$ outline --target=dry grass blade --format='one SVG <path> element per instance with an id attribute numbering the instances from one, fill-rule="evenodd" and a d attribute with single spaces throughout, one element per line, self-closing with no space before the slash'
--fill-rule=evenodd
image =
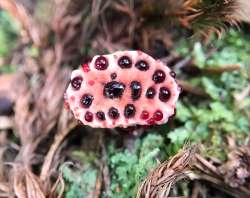
<path id="1" fill-rule="evenodd" d="M 53 143 L 50 147 L 50 149 L 45 158 L 44 163 L 42 167 L 42 168 L 41 172 L 40 177 L 42 181 L 46 180 L 50 174 L 51 166 L 52 166 L 53 158 L 56 152 L 64 139 L 69 133 L 76 125 L 76 123 L 75 122 L 71 122 L 69 125 L 56 135 Z"/>
<path id="2" fill-rule="evenodd" d="M 65 189 L 65 185 L 62 175 L 62 173 L 60 173 L 56 181 L 52 187 L 50 193 L 49 198 L 51 198 L 55 197 L 54 192 L 55 194 L 58 190 L 59 191 L 56 197 L 59 198 L 61 198 L 63 194 Z M 58 189 L 60 183 L 61 185 L 60 192 Z"/>
<path id="3" fill-rule="evenodd" d="M 42 188 L 42 185 L 39 180 L 27 167 L 23 167 L 22 165 L 17 164 L 15 165 L 14 166 L 14 189 L 15 195 L 19 198 L 44 198 L 47 196 Z"/>
<path id="4" fill-rule="evenodd" d="M 171 187 L 174 184 L 178 181 L 184 178 L 185 178 L 185 173 L 190 165 L 195 155 L 196 149 L 195 147 L 190 147 L 192 148 L 187 148 L 182 150 L 169 160 L 164 162 L 161 164 L 151 173 L 149 175 L 142 183 L 139 189 L 137 194 L 137 198 L 145 198 L 168 197 Z"/>

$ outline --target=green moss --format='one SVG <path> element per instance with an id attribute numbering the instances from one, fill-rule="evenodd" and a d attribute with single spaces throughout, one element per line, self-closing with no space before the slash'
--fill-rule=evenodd
<path id="1" fill-rule="evenodd" d="M 205 67 L 216 67 L 225 66 L 229 64 L 239 64 L 243 66 L 241 71 L 227 72 L 220 74 L 216 74 L 204 75 L 196 77 L 189 76 L 187 80 L 196 86 L 202 87 L 210 97 L 195 98 L 191 95 L 188 95 L 182 98 L 177 105 L 177 113 L 176 120 L 178 123 L 175 127 L 175 129 L 167 133 L 167 137 L 171 140 L 171 144 L 167 146 L 169 151 L 177 151 L 186 142 L 196 143 L 201 142 L 207 145 L 207 151 L 203 151 L 211 156 L 215 156 L 223 160 L 225 157 L 225 151 L 221 150 L 221 144 L 226 135 L 232 135 L 238 138 L 238 142 L 245 138 L 250 129 L 250 122 L 244 112 L 250 109 L 249 100 L 247 97 L 239 104 L 235 99 L 235 94 L 241 92 L 249 83 L 249 79 L 243 70 L 249 58 L 250 50 L 250 39 L 241 33 L 231 29 L 222 40 L 212 40 L 213 49 L 214 48 L 218 49 L 209 58 L 205 58 L 204 54 L 208 52 L 208 46 L 201 46 L 200 43 L 182 42 L 185 45 L 179 47 L 193 49 L 192 55 L 197 66 L 202 69 Z M 239 108 L 240 104 L 245 104 L 245 110 Z M 189 56 L 188 52 L 185 56 Z"/>
<path id="2" fill-rule="evenodd" d="M 157 165 L 156 158 L 158 155 L 163 144 L 163 137 L 159 135 L 154 134 L 150 134 L 143 139 L 138 141 L 135 149 L 133 153 L 126 150 L 117 153 L 113 153 L 114 146 L 110 151 L 110 167 L 112 172 L 113 172 L 112 176 L 112 180 L 110 196 L 116 198 L 125 198 L 134 197 L 137 191 L 138 185 L 147 174 L 148 170 L 152 169 Z"/>

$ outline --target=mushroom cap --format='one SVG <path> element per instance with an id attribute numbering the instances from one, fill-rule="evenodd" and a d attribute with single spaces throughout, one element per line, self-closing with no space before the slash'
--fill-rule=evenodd
<path id="1" fill-rule="evenodd" d="M 167 122 L 169 118 L 175 114 L 176 103 L 180 93 L 180 88 L 176 82 L 174 73 L 164 64 L 160 60 L 156 60 L 147 54 L 140 51 L 118 51 L 111 54 L 94 56 L 91 62 L 84 64 L 78 69 L 73 71 L 71 77 L 71 81 L 65 93 L 64 97 L 66 106 L 70 109 L 76 119 L 85 125 L 88 125 L 95 128 L 108 128 L 121 127 L 125 128 L 130 126 L 141 125 L 147 125 L 162 124 Z"/>

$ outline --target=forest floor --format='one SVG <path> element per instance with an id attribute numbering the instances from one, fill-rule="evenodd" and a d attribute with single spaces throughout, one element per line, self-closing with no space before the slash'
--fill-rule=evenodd
<path id="1" fill-rule="evenodd" d="M 194 14 L 174 20 L 181 13 L 169 11 L 170 15 L 162 18 L 161 7 L 164 0 L 154 4 L 153 1 L 104 1 L 100 0 L 88 1 L 77 0 L 71 1 L 56 1 L 0 0 L 0 197 L 64 197 L 68 198 L 93 197 L 131 198 L 136 197 L 153 197 L 157 194 L 162 197 L 220 198 L 225 197 L 250 197 L 250 33 L 250 25 L 243 23 L 230 27 L 236 21 L 226 19 L 227 25 L 217 24 L 208 9 L 203 19 Z M 89 58 L 97 54 L 104 54 L 124 49 L 136 49 L 141 50 L 162 61 L 176 72 L 177 81 L 183 89 L 178 102 L 176 116 L 166 124 L 149 128 L 123 129 L 95 129 L 85 126 L 79 125 L 64 107 L 63 94 L 69 81 L 71 71 Z M 220 9 L 217 14 L 231 9 L 228 5 Z M 189 28 L 189 20 L 193 20 L 193 27 Z M 213 23 L 207 29 L 203 29 L 208 23 Z M 194 11 L 182 6 L 182 14 L 184 9 Z"/>

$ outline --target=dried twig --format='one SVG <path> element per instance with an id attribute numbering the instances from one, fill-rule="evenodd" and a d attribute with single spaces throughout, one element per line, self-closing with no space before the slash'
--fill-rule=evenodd
<path id="1" fill-rule="evenodd" d="M 204 72 L 207 73 L 217 73 L 219 74 L 224 72 L 228 72 L 239 71 L 241 69 L 241 65 L 237 64 L 233 64 L 235 65 L 226 65 L 225 67 L 225 65 L 221 67 L 208 67 L 203 69 Z"/>

